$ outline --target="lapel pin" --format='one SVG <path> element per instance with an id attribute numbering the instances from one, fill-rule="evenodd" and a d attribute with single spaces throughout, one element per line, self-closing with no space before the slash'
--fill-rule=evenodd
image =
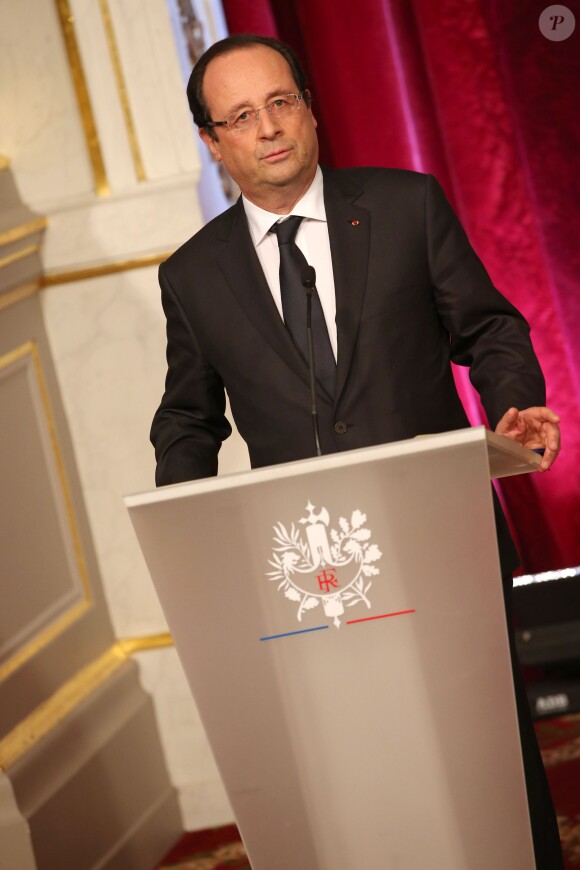
<path id="1" fill-rule="evenodd" d="M 360 221 L 356 219 L 352 220 L 351 221 L 351 225 L 354 227 L 358 226 L 360 223 Z"/>

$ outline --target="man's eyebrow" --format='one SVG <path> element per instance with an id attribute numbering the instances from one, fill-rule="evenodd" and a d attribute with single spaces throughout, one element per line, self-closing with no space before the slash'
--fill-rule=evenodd
<path id="1" fill-rule="evenodd" d="M 271 89 L 267 93 L 262 104 L 268 103 L 272 98 L 290 93 L 296 93 L 296 90 L 287 90 L 285 86 Z M 253 108 L 251 101 L 241 101 L 235 105 L 225 114 L 229 115 L 242 109 Z M 296 89 L 296 84 L 292 86 Z"/>

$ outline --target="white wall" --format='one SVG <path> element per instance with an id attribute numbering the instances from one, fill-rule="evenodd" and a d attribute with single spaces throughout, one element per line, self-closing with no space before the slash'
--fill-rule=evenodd
<path id="1" fill-rule="evenodd" d="M 174 249 L 199 228 L 203 219 L 197 190 L 202 164 L 183 92 L 183 75 L 166 0 L 109 0 L 109 9 L 144 179 L 140 175 L 113 63 L 112 48 L 97 0 L 70 0 L 74 23 L 110 195 L 99 196 L 58 16 L 56 0 L 0 0 L 0 153 L 9 157 L 24 202 L 49 219 L 42 257 L 48 275 L 138 260 Z M 161 395 L 165 370 L 164 320 L 160 304 L 155 265 L 49 285 L 43 292 L 43 310 L 72 437 L 108 604 L 118 637 L 148 636 L 168 630 L 122 501 L 123 494 L 153 488 L 154 458 L 148 437 L 151 418 Z M 179 791 L 185 827 L 193 829 L 232 820 L 231 811 L 174 649 L 148 651 L 138 655 L 144 686 L 153 694 L 171 776 Z M 247 467 L 247 454 L 240 438 L 235 434 L 223 450 L 222 472 Z"/>

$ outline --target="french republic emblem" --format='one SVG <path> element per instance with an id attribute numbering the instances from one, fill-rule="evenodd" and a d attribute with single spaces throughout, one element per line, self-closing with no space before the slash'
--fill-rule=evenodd
<path id="1" fill-rule="evenodd" d="M 274 568 L 266 574 L 272 582 L 279 581 L 278 590 L 283 592 L 286 598 L 297 603 L 297 618 L 300 623 L 305 613 L 321 606 L 325 615 L 338 629 L 347 607 L 363 604 L 370 609 L 371 605 L 368 594 L 372 584 L 372 577 L 381 573 L 375 564 L 383 555 L 376 544 L 371 543 L 371 532 L 365 525 L 368 517 L 358 509 L 353 511 L 349 521 L 342 516 L 338 521 L 338 528 L 329 528 L 330 516 L 323 506 L 317 514 L 314 506 L 310 501 L 305 508 L 309 514 L 298 521 L 305 529 L 299 529 L 293 522 L 289 530 L 280 522 L 274 525 L 274 546 L 269 564 Z"/>

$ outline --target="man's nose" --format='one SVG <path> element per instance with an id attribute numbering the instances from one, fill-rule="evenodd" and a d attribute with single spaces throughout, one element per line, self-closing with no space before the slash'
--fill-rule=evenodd
<path id="1" fill-rule="evenodd" d="M 268 138 L 278 133 L 281 129 L 280 120 L 275 116 L 269 113 L 265 106 L 259 111 L 258 118 L 259 135 Z"/>

